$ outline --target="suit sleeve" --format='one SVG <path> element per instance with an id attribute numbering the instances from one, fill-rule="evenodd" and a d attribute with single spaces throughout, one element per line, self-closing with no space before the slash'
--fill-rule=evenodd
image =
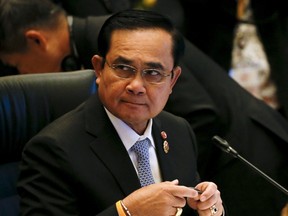
<path id="1" fill-rule="evenodd" d="M 70 165 L 68 156 L 63 149 L 58 146 L 55 141 L 43 136 L 38 136 L 32 140 L 26 146 L 23 153 L 23 159 L 20 166 L 20 175 L 18 183 L 18 192 L 21 198 L 20 207 L 22 216 L 40 216 L 38 215 L 46 216 L 57 215 L 66 216 L 85 215 L 81 206 L 82 201 L 79 201 L 76 195 L 77 194 L 76 187 L 77 182 L 75 179 L 75 173 L 73 173 L 73 169 Z M 108 208 L 96 215 L 101 216 L 118 216 L 115 203 Z"/>

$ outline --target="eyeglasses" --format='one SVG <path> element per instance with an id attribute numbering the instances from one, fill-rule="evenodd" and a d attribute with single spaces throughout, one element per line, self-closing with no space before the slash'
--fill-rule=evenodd
<path id="1" fill-rule="evenodd" d="M 160 84 L 164 82 L 165 77 L 171 76 L 173 72 L 173 68 L 172 71 L 171 70 L 170 74 L 166 74 L 162 71 L 158 69 L 148 68 L 150 69 L 144 69 L 141 71 L 141 75 L 144 80 L 148 83 L 153 84 Z M 125 79 L 129 79 L 133 78 L 138 70 L 138 69 L 133 66 L 125 64 L 114 64 L 110 65 L 106 60 L 105 63 L 112 69 L 113 69 L 115 75 L 120 78 Z"/>

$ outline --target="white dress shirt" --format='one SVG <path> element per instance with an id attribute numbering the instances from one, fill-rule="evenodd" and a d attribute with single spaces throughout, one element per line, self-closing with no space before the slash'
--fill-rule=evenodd
<path id="1" fill-rule="evenodd" d="M 158 183 L 162 181 L 159 165 L 158 160 L 156 154 L 154 140 L 152 136 L 152 127 L 153 121 L 154 120 L 150 119 L 147 127 L 143 135 L 138 134 L 130 127 L 124 122 L 120 119 L 115 116 L 105 108 L 105 110 L 109 118 L 117 132 L 129 155 L 136 171 L 138 174 L 137 167 L 137 160 L 135 152 L 131 151 L 130 148 L 137 142 L 135 141 L 143 140 L 148 137 L 151 143 L 151 144 L 149 148 L 149 156 L 152 173 L 155 183 Z"/>

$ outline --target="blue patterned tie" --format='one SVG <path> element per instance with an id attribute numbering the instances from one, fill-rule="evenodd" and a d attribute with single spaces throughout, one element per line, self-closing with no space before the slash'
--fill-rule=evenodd
<path id="1" fill-rule="evenodd" d="M 137 156 L 137 160 L 138 164 L 137 168 L 138 170 L 138 176 L 142 187 L 155 183 L 153 177 L 151 170 L 149 159 L 149 153 L 148 151 L 150 143 L 149 144 L 150 140 L 147 138 L 144 140 L 138 141 L 132 146 L 131 150 L 135 152 Z"/>

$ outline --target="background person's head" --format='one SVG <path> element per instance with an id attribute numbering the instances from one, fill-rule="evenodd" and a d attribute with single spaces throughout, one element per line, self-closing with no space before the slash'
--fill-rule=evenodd
<path id="1" fill-rule="evenodd" d="M 64 56 L 70 53 L 69 38 L 69 33 L 67 24 L 65 11 L 60 7 L 56 5 L 49 0 L 0 0 L 0 58 L 4 63 L 16 67 L 20 73 L 29 73 L 52 72 L 61 71 L 61 62 Z"/>
<path id="2" fill-rule="evenodd" d="M 154 117 L 160 113 L 164 107 L 181 72 L 181 68 L 177 65 L 180 57 L 184 50 L 183 39 L 168 19 L 159 14 L 149 11 L 126 10 L 118 13 L 110 17 L 105 23 L 100 31 L 99 40 L 99 51 L 100 55 L 93 56 L 92 61 L 97 76 L 98 92 L 101 100 L 106 108 L 113 114 L 128 124 L 139 134 L 143 133 L 147 125 L 148 120 Z"/>

